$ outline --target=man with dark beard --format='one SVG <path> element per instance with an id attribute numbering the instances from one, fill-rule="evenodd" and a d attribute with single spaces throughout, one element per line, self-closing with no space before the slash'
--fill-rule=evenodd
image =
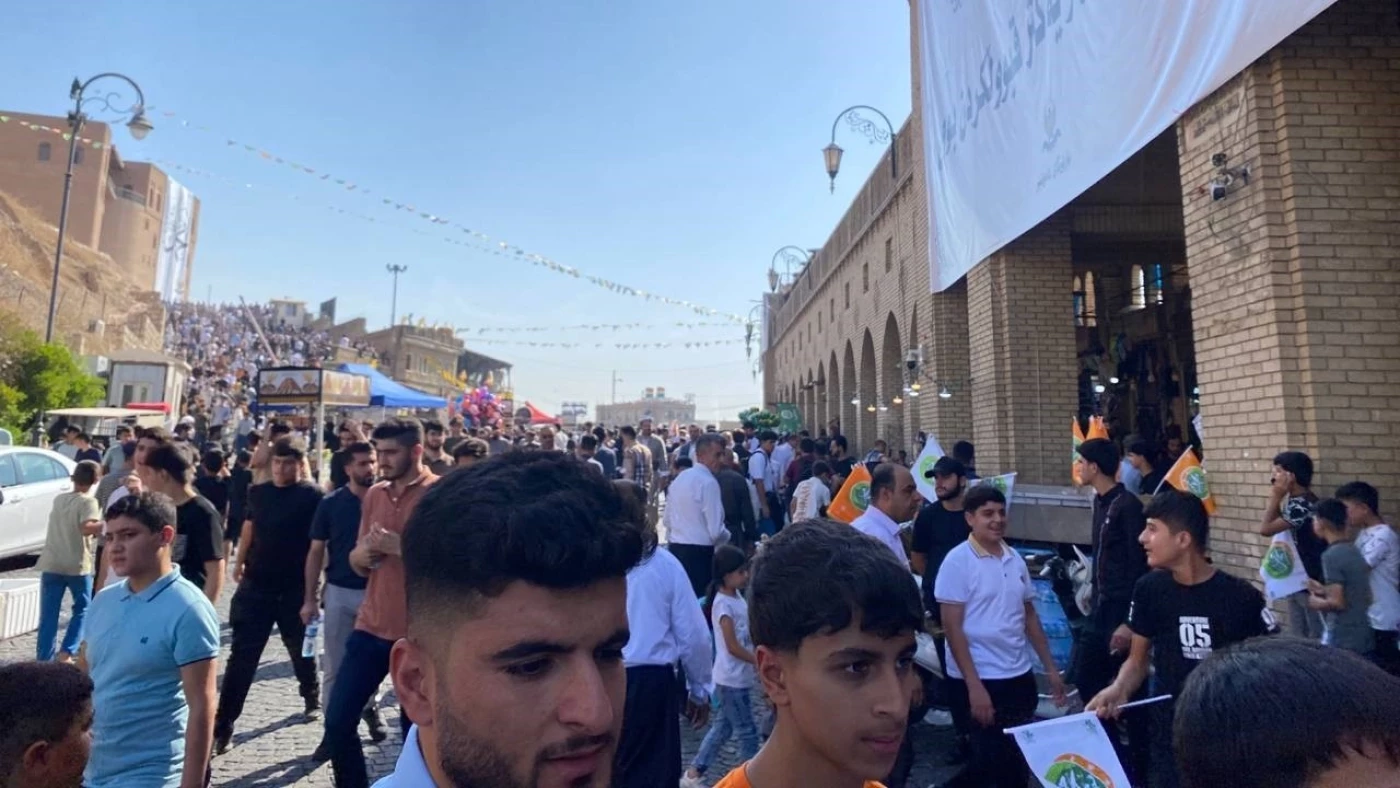
<path id="1" fill-rule="evenodd" d="M 347 639 L 326 712 L 326 736 L 337 786 L 344 788 L 362 788 L 369 783 L 357 729 L 362 712 L 389 670 L 391 648 L 407 633 L 402 539 L 415 508 L 438 477 L 424 466 L 422 425 L 415 419 L 389 419 L 373 429 L 372 437 L 382 479 L 365 493 L 357 542 L 348 559 L 354 572 L 368 578 L 364 599 L 358 611 L 354 630 Z"/>
<path id="2" fill-rule="evenodd" d="M 440 788 L 605 788 L 610 784 L 626 692 L 622 651 L 629 639 L 625 575 L 645 554 L 643 532 L 615 486 L 584 464 L 559 453 L 524 450 L 449 475 L 427 493 L 413 515 L 403 543 L 408 622 L 407 637 L 394 645 L 391 660 L 395 691 L 413 723 L 393 774 L 376 784 L 382 788 L 433 786 Z"/>

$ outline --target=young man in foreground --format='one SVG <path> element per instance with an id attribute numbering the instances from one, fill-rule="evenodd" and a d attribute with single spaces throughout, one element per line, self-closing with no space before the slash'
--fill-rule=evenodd
<path id="1" fill-rule="evenodd" d="M 215 685 L 221 630 L 214 606 L 174 565 L 170 554 L 176 537 L 176 507 L 166 494 L 145 492 L 120 499 L 107 511 L 108 547 L 112 569 L 126 580 L 98 595 L 90 607 L 79 665 L 89 672 L 94 685 L 93 749 L 82 783 L 89 788 L 115 788 L 127 786 L 177 786 L 195 788 L 208 784 L 215 706 Z"/>
<path id="2" fill-rule="evenodd" d="M 1145 682 L 1151 665 L 1154 671 L 1153 693 L 1177 698 L 1188 675 L 1216 650 L 1276 629 L 1262 594 L 1247 581 L 1216 569 L 1206 558 L 1210 522 L 1201 500 L 1189 493 L 1169 490 L 1159 493 L 1144 510 L 1148 522 L 1140 538 L 1152 571 L 1137 581 L 1127 622 L 1132 634 L 1129 656 L 1112 684 L 1090 700 L 1086 708 L 1108 718 L 1116 718 L 1121 708 Z M 1153 733 L 1150 746 L 1150 787 L 1176 788 L 1178 781 L 1170 733 L 1175 701 L 1153 703 Z"/>
<path id="3" fill-rule="evenodd" d="M 0 784 L 9 788 L 67 788 L 80 785 L 91 746 L 93 683 L 83 672 L 73 665 L 48 662 L 21 662 L 0 666 Z"/>
<path id="4" fill-rule="evenodd" d="M 390 662 L 395 687 L 405 711 L 413 721 L 393 774 L 378 783 L 384 788 L 431 786 L 491 786 L 495 788 L 609 788 L 627 685 L 622 655 L 629 638 L 625 577 L 644 554 L 643 530 L 617 488 L 584 464 L 559 452 L 519 451 L 446 476 L 423 497 L 403 538 L 403 558 L 407 597 L 407 637 L 394 644 Z"/>
<path id="5" fill-rule="evenodd" d="M 922 625 L 923 611 L 917 586 L 907 568 L 883 544 L 844 525 L 826 519 L 796 523 L 769 541 L 754 562 L 749 589 L 750 630 L 755 647 L 757 674 L 778 715 L 773 733 L 757 755 L 718 782 L 714 788 L 878 788 L 875 781 L 891 771 L 903 741 L 911 699 L 920 680 L 913 671 L 914 633 Z"/>
<path id="6" fill-rule="evenodd" d="M 1400 783 L 1400 709 L 1394 701 L 1400 694 L 1400 681 L 1347 651 L 1293 638 L 1257 639 L 1212 655 L 1190 676 L 1176 703 L 1174 739 L 1183 788 L 1392 788 Z"/>

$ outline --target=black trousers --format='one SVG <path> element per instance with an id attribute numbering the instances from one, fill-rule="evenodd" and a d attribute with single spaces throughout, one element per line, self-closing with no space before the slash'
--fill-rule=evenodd
<path id="1" fill-rule="evenodd" d="M 1081 699 L 1086 703 L 1113 682 L 1126 659 L 1127 654 L 1116 655 L 1110 654 L 1110 640 L 1117 623 L 1126 618 L 1127 605 L 1101 601 L 1100 607 L 1079 632 L 1075 645 L 1073 663 L 1070 669 L 1070 680 L 1079 690 Z M 1103 720 L 1103 725 L 1133 786 L 1146 784 L 1149 765 L 1149 752 L 1153 734 L 1152 715 L 1146 707 L 1125 710 L 1118 720 Z M 1141 700 L 1148 697 L 1148 681 L 1144 683 L 1130 700 Z M 1123 745 L 1122 732 L 1127 732 L 1128 743 Z M 1171 734 L 1169 725 L 1164 735 L 1170 741 Z"/>
<path id="2" fill-rule="evenodd" d="M 1375 649 L 1372 661 L 1392 675 L 1400 676 L 1400 652 L 1397 648 L 1397 639 L 1398 633 L 1394 631 L 1373 630 Z"/>
<path id="3" fill-rule="evenodd" d="M 652 788 L 677 785 L 682 776 L 679 697 L 675 691 L 675 672 L 671 666 L 644 665 L 626 668 L 627 687 L 622 731 L 615 758 L 613 788 Z"/>
<path id="4" fill-rule="evenodd" d="M 299 615 L 304 593 L 300 585 L 282 589 L 262 588 L 255 583 L 246 580 L 238 586 L 231 602 L 229 621 L 232 632 L 231 652 L 223 679 L 215 721 L 215 736 L 231 734 L 234 724 L 241 714 L 261 657 L 275 623 L 287 650 L 304 699 L 319 699 L 319 682 L 314 659 L 301 656 L 305 627 Z"/>
<path id="5" fill-rule="evenodd" d="M 1005 734 L 1005 729 L 1032 722 L 1038 702 L 1038 691 L 1033 673 L 1028 672 L 1013 679 L 982 679 L 995 710 L 995 719 L 991 726 L 985 727 L 973 720 L 969 736 L 970 757 L 966 768 L 949 784 L 969 788 L 1025 788 L 1029 780 L 1029 770 L 1013 738 Z M 952 684 L 950 701 L 972 719 L 967 685 L 965 681 L 955 679 Z"/>
<path id="6" fill-rule="evenodd" d="M 671 552 L 680 562 L 685 570 L 697 599 L 706 595 L 711 580 L 715 547 L 706 545 L 674 544 L 668 546 Z"/>
<path id="7" fill-rule="evenodd" d="M 1150 767 L 1149 778 L 1145 783 L 1152 788 L 1178 788 L 1179 780 L 1173 747 L 1172 723 L 1174 718 L 1175 700 L 1169 700 L 1152 704 L 1139 710 L 1148 714 L 1155 735 L 1150 744 Z"/>

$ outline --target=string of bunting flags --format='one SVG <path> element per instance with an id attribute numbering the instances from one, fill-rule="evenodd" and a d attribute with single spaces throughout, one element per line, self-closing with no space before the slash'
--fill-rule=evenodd
<path id="1" fill-rule="evenodd" d="M 607 347 L 624 350 L 631 349 L 650 349 L 681 348 L 693 349 L 742 344 L 747 340 L 739 339 L 713 340 L 705 341 L 622 343 L 555 342 L 542 342 L 515 340 L 487 339 L 472 339 L 468 344 L 485 344 L 518 346 L 542 348 L 582 348 L 590 346 L 600 349 Z"/>
<path id="2" fill-rule="evenodd" d="M 687 309 L 699 315 L 722 318 L 730 324 L 745 324 L 747 319 L 739 315 L 710 308 L 685 299 L 675 299 L 598 276 L 591 275 L 482 232 L 467 227 L 453 220 L 420 210 L 412 204 L 381 197 L 380 204 L 397 211 L 404 212 L 437 226 L 450 227 L 477 242 L 473 243 L 453 238 L 441 238 L 447 242 L 459 246 L 481 250 L 503 258 L 514 258 L 578 279 L 619 294 L 637 297 Z M 329 174 L 318 174 L 317 170 L 283 158 L 261 148 L 229 139 L 226 144 L 256 155 L 259 159 L 290 167 L 297 171 L 343 187 L 348 191 L 364 195 L 372 194 L 371 190 Z M 67 129 L 15 119 L 7 115 L 0 115 L 0 123 L 14 122 L 33 131 L 58 135 L 67 141 L 73 136 Z M 215 175 L 204 170 L 164 161 L 157 161 L 161 166 L 194 175 L 213 178 L 253 189 L 253 184 Z M 148 107 L 148 113 L 178 120 L 180 127 L 213 133 L 208 127 L 189 123 L 169 111 L 155 112 L 153 107 Z M 373 222 L 375 218 L 328 206 L 334 212 Z M 105 146 L 101 141 L 79 136 L 78 141 L 97 150 Z M 308 202 L 289 194 L 289 198 L 302 202 Z"/>
<path id="3" fill-rule="evenodd" d="M 587 324 L 560 326 L 492 327 L 467 327 L 457 328 L 455 332 L 463 334 L 474 332 L 478 334 L 491 333 L 538 333 L 569 330 L 609 330 L 613 331 L 643 329 L 722 327 L 727 327 L 732 324 L 725 322 L 689 322 L 680 321 L 672 323 L 654 324 L 635 323 L 613 324 Z"/>

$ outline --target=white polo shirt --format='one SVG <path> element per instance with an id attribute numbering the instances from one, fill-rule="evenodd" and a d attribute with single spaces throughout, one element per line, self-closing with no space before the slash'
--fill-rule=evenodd
<path id="1" fill-rule="evenodd" d="M 1026 630 L 1025 604 L 1034 598 L 1035 592 L 1025 560 L 1011 547 L 1003 543 L 1001 556 L 992 555 L 970 537 L 949 553 L 939 570 L 933 594 L 938 602 L 965 606 L 964 627 L 973 663 L 981 679 L 1006 679 L 1018 677 L 1030 671 L 1032 664 Z M 955 660 L 948 659 L 947 672 L 951 678 L 964 678 Z"/>

